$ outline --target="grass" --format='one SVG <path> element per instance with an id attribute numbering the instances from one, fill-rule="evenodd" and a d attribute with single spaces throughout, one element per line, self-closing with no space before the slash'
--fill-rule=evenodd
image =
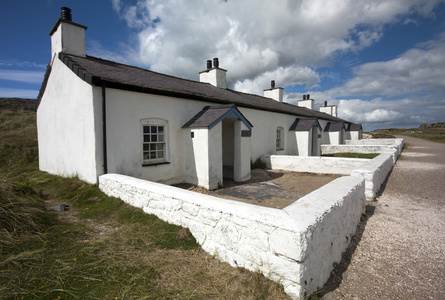
<path id="1" fill-rule="evenodd" d="M 400 135 L 412 137 L 440 143 L 445 143 L 445 128 L 415 128 L 413 129 L 393 129 L 379 130 L 371 133 L 374 134 L 380 133 L 392 135 Z"/>
<path id="2" fill-rule="evenodd" d="M 267 279 L 258 273 L 232 267 L 203 252 L 188 230 L 162 221 L 156 217 L 129 206 L 118 199 L 106 196 L 94 185 L 88 184 L 76 178 L 62 178 L 39 171 L 38 166 L 35 113 L 28 111 L 0 110 L 0 299 L 287 299 L 282 286 Z M 69 204 L 69 211 L 57 212 L 49 208 L 62 203 Z"/>
<path id="3" fill-rule="evenodd" d="M 372 159 L 378 156 L 380 154 L 376 153 L 337 153 L 333 154 L 326 154 L 322 156 L 329 157 L 334 157 L 351 158 L 359 158 Z"/>

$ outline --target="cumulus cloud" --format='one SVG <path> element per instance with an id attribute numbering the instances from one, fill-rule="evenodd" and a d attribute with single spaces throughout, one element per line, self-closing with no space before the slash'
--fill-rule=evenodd
<path id="1" fill-rule="evenodd" d="M 391 61 L 366 63 L 357 67 L 353 70 L 355 77 L 348 81 L 343 85 L 331 90 L 329 94 L 337 96 L 367 95 L 403 95 L 423 91 L 431 92 L 436 91 L 445 92 L 445 59 L 445 41 L 431 41 L 425 44 L 430 48 L 417 48 L 411 49 Z"/>
<path id="2" fill-rule="evenodd" d="M 420 1 L 416 0 L 366 0 L 361 1 L 341 0 L 336 1 L 320 0 L 280 1 L 266 0 L 262 1 L 250 0 L 239 1 L 203 0 L 180 0 L 174 1 L 152 0 L 138 0 L 134 5 L 118 0 L 112 0 L 113 9 L 127 22 L 128 27 L 137 30 L 137 56 L 132 55 L 131 59 L 154 70 L 192 79 L 197 79 L 197 73 L 205 68 L 205 61 L 214 57 L 219 57 L 223 68 L 228 70 L 228 84 L 234 86 L 249 87 L 251 92 L 264 89 L 263 83 L 267 75 L 286 73 L 286 69 L 299 71 L 293 80 L 287 79 L 290 84 L 301 84 L 312 87 L 319 79 L 320 75 L 316 74 L 316 68 L 329 65 L 334 57 L 340 53 L 360 50 L 373 44 L 381 38 L 383 25 L 398 21 L 403 15 L 413 11 L 426 15 L 431 11 L 437 1 L 433 0 Z"/>
<path id="3" fill-rule="evenodd" d="M 422 123 L 431 123 L 439 121 L 443 118 L 443 113 L 445 110 L 445 100 L 438 100 L 429 96 L 421 96 L 417 97 L 411 97 L 394 100 L 385 100 L 381 97 L 366 101 L 360 99 L 338 100 L 330 100 L 330 104 L 334 104 L 338 106 L 338 117 L 357 123 L 363 124 L 365 129 L 369 130 L 378 128 L 395 127 L 415 127 Z"/>
<path id="4" fill-rule="evenodd" d="M 268 71 L 261 74 L 253 79 L 247 79 L 243 81 L 237 81 L 234 88 L 238 91 L 253 93 L 258 94 L 262 94 L 264 89 L 270 88 L 270 81 L 274 80 L 284 87 L 285 86 L 305 85 L 309 88 L 316 86 L 320 82 L 320 78 L 318 74 L 312 69 L 308 67 L 303 67 L 291 66 L 286 68 L 280 67 L 272 71 Z"/>
<path id="5" fill-rule="evenodd" d="M 387 27 L 393 24 L 408 24 L 414 21 L 413 16 L 434 17 L 433 10 L 441 0 L 325 0 L 265 1 L 249 0 L 236 1 L 230 0 L 135 0 L 131 1 L 111 0 L 113 8 L 135 34 L 130 41 L 132 45 L 122 48 L 118 61 L 140 65 L 159 72 L 196 80 L 199 72 L 205 69 L 207 59 L 219 57 L 221 67 L 228 70 L 227 79 L 230 88 L 250 93 L 262 94 L 270 85 L 270 80 L 275 80 L 277 85 L 286 88 L 298 86 L 309 91 L 319 107 L 324 101 L 338 105 L 339 117 L 370 126 L 377 124 L 390 126 L 395 124 L 437 121 L 438 113 L 444 111 L 445 45 L 445 35 L 440 39 L 423 43 L 391 60 L 357 65 L 358 61 L 344 62 L 343 67 L 350 68 L 354 65 L 352 77 L 344 83 L 339 75 L 336 87 L 322 92 L 323 79 L 336 74 L 319 72 L 319 68 L 332 66 L 337 58 L 349 53 L 356 54 L 380 41 Z M 296 104 L 303 94 L 285 94 L 285 101 Z M 113 53 L 107 52 L 107 58 L 112 59 Z M 98 47 L 102 58 L 104 51 Z M 357 99 L 348 100 L 352 96 Z"/>

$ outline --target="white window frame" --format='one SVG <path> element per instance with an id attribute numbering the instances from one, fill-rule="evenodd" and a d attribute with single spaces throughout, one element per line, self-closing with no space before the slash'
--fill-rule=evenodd
<path id="1" fill-rule="evenodd" d="M 149 118 L 141 120 L 141 135 L 140 133 L 141 139 L 141 157 L 143 165 L 150 165 L 164 163 L 169 163 L 169 156 L 168 121 L 156 118 Z"/>
<path id="2" fill-rule="evenodd" d="M 280 126 L 276 128 L 276 140 L 275 138 L 276 144 L 276 149 L 277 151 L 284 150 L 284 128 Z"/>

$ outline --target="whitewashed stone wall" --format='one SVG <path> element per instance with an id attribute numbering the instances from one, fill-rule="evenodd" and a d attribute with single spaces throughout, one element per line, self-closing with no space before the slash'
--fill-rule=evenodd
<path id="1" fill-rule="evenodd" d="M 396 138 L 394 139 L 372 139 L 352 140 L 346 141 L 347 146 L 348 145 L 360 145 L 364 146 L 377 145 L 388 145 L 396 149 L 397 151 L 396 155 L 399 156 L 401 153 L 403 149 L 405 143 L 403 138 Z"/>
<path id="2" fill-rule="evenodd" d="M 391 152 L 383 153 L 359 167 L 354 169 L 351 173 L 352 176 L 359 176 L 365 179 L 365 195 L 367 200 L 371 200 L 375 198 L 385 182 L 391 171 L 395 162 L 396 152 L 398 151 L 394 150 Z"/>
<path id="3" fill-rule="evenodd" d="M 349 145 L 340 145 L 334 146 L 322 145 L 322 151 L 330 153 L 345 153 L 349 152 L 356 153 L 382 153 L 373 159 L 333 158 L 335 157 L 304 157 L 280 155 L 272 155 L 262 156 L 261 160 L 265 163 L 267 168 L 284 170 L 296 172 L 307 172 L 327 174 L 333 174 L 359 176 L 365 180 L 365 195 L 367 200 L 373 200 L 378 194 L 390 173 L 402 150 L 404 143 L 404 139 L 389 139 L 385 140 L 368 140 L 361 145 L 359 141 L 355 141 Z"/>
<path id="4" fill-rule="evenodd" d="M 267 168 L 274 169 L 285 170 L 295 172 L 308 172 L 322 174 L 329 174 L 350 175 L 354 169 L 369 161 L 369 159 L 336 158 L 332 157 L 307 157 L 283 155 L 265 155 L 260 158 L 263 163 L 265 163 Z"/>
<path id="5" fill-rule="evenodd" d="M 200 194 L 156 183 L 117 174 L 106 174 L 99 177 L 99 188 L 108 195 L 120 198 L 127 203 L 143 209 L 147 213 L 153 214 L 168 222 L 188 228 L 205 251 L 234 266 L 246 268 L 253 271 L 259 271 L 269 278 L 283 284 L 286 292 L 294 299 L 300 299 L 322 287 L 328 279 L 334 263 L 339 261 L 358 225 L 365 203 L 363 178 L 350 176 L 340 178 L 306 196 L 283 210 L 262 207 Z"/>

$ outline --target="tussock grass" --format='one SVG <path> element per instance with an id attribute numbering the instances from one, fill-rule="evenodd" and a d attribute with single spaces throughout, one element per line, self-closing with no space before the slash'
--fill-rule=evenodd
<path id="1" fill-rule="evenodd" d="M 118 199 L 106 196 L 96 186 L 83 182 L 76 178 L 62 178 L 39 171 L 37 162 L 35 116 L 32 112 L 22 111 L 25 116 L 16 119 L 20 126 L 13 125 L 11 120 L 0 124 L 0 299 L 286 299 L 282 286 L 268 280 L 260 274 L 232 267 L 204 253 L 188 230 L 162 221 L 156 217 L 129 206 Z M 62 203 L 69 204 L 70 210 L 57 213 L 49 208 Z M 7 114 L 0 110 L 0 117 L 15 118 L 16 114 Z"/>

